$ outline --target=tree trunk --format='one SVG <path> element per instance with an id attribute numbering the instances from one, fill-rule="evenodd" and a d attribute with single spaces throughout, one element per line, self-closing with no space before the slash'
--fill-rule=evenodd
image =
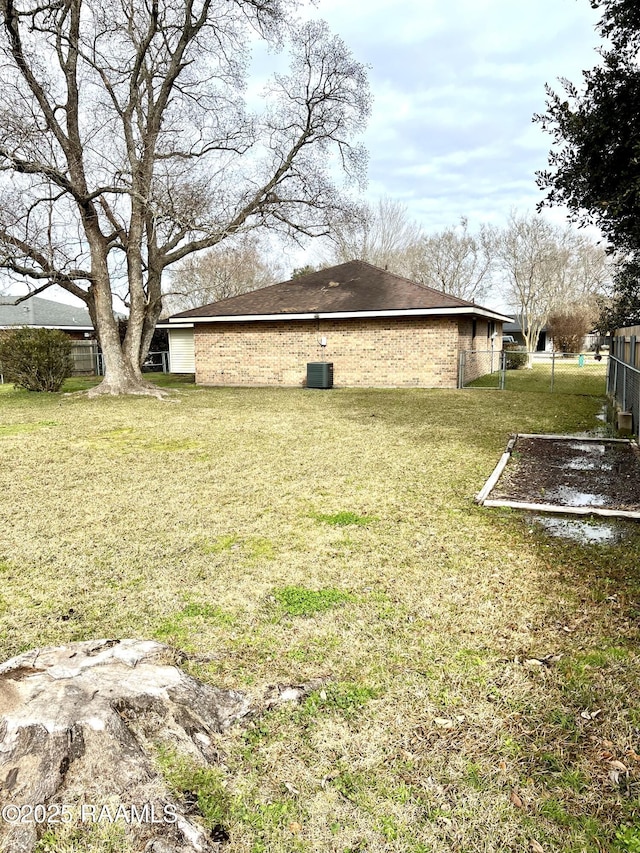
<path id="1" fill-rule="evenodd" d="M 89 396 L 96 396 L 104 394 L 118 395 L 127 394 L 150 395 L 161 397 L 165 395 L 163 391 L 144 379 L 141 369 L 140 358 L 140 338 L 138 334 L 138 346 L 132 345 L 130 336 L 128 345 L 123 346 L 120 341 L 118 325 L 113 313 L 112 298 L 108 270 L 105 262 L 101 263 L 100 274 L 94 276 L 94 289 L 95 317 L 100 344 L 103 353 L 105 372 L 103 382 L 88 391 Z M 129 328 L 133 326 L 132 336 L 142 328 L 142 320 L 130 317 Z M 132 306 L 131 312 L 132 316 L 137 309 Z"/>
<path id="2" fill-rule="evenodd" d="M 0 665 L 0 849 L 12 853 L 32 853 L 44 831 L 54 831 L 61 842 L 65 834 L 88 829 L 88 824 L 119 822 L 133 848 L 148 853 L 213 853 L 219 849 L 199 822 L 197 804 L 179 792 L 169 793 L 155 757 L 159 743 L 203 768 L 217 762 L 221 735 L 233 724 L 287 702 L 299 701 L 322 684 L 321 680 L 297 687 L 275 687 L 255 706 L 240 692 L 220 690 L 194 680 L 175 665 L 176 652 L 154 641 L 120 640 L 95 640 L 30 651 Z"/>

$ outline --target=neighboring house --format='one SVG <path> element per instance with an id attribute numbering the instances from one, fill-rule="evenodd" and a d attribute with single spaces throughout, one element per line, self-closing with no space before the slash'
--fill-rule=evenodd
<path id="1" fill-rule="evenodd" d="M 516 345 L 525 347 L 525 343 L 520 324 L 516 322 L 504 323 L 503 330 L 504 335 L 513 336 Z M 547 328 L 542 328 L 536 348 L 536 352 L 546 352 L 550 353 L 554 351 L 554 347 L 553 340 L 548 333 Z M 596 330 L 586 335 L 581 346 L 581 350 L 586 351 L 595 349 L 597 345 L 602 343 L 602 337 Z"/>
<path id="2" fill-rule="evenodd" d="M 332 362 L 335 385 L 341 386 L 457 388 L 460 351 L 501 349 L 502 324 L 510 319 L 502 314 L 411 281 L 361 261 L 353 261 L 171 316 L 163 327 L 168 328 L 171 372 L 195 373 L 198 385 L 228 385 L 303 386 L 306 381 L 306 367 L 309 362 Z"/>
<path id="3" fill-rule="evenodd" d="M 522 332 L 522 328 L 519 322 L 509 322 L 504 324 L 503 329 L 504 334 L 513 337 L 516 345 L 525 347 L 525 341 Z M 548 337 L 546 328 L 543 328 L 539 337 L 536 349 L 537 352 L 553 352 L 552 338 Z"/>
<path id="4" fill-rule="evenodd" d="M 95 361 L 98 350 L 94 328 L 88 310 L 82 307 L 78 307 L 34 296 L 16 305 L 9 303 L 10 297 L 0 297 L 0 330 L 22 327 L 56 329 L 64 332 L 73 340 L 72 355 L 74 362 L 74 373 L 93 373 L 95 369 Z"/>
<path id="5" fill-rule="evenodd" d="M 73 340 L 83 340 L 96 337 L 88 310 L 82 307 L 77 307 L 34 296 L 16 305 L 9 303 L 10 297 L 0 297 L 0 329 L 23 327 L 56 329 L 66 332 Z"/>

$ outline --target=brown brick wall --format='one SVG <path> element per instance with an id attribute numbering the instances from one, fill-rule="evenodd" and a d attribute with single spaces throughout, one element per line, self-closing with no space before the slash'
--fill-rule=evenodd
<path id="1" fill-rule="evenodd" d="M 306 382 L 306 362 L 328 361 L 334 363 L 334 385 L 353 387 L 457 387 L 458 320 L 447 318 L 417 318 L 350 319 L 326 321 L 302 321 L 196 324 L 194 331 L 196 369 L 196 383 L 206 385 L 258 385 L 301 386 Z M 328 346 L 321 347 L 318 340 L 324 336 Z"/>

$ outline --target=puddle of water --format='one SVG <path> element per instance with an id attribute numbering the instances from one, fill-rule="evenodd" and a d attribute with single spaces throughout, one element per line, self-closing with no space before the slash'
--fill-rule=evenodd
<path id="1" fill-rule="evenodd" d="M 563 467 L 575 470 L 586 470 L 609 471 L 613 469 L 613 465 L 611 463 L 607 463 L 600 460 L 591 460 L 587 458 L 580 459 L 573 459 Z"/>
<path id="2" fill-rule="evenodd" d="M 601 469 L 602 465 L 600 463 L 587 459 L 574 459 L 569 462 L 565 467 L 575 470 L 592 470 Z"/>
<path id="3" fill-rule="evenodd" d="M 595 522 L 579 519 L 569 519 L 557 517 L 539 515 L 541 516 L 528 516 L 528 521 L 543 527 L 550 535 L 573 540 L 581 544 L 596 543 L 606 543 L 615 542 L 621 534 L 614 524 L 607 522 Z"/>
<path id="4" fill-rule="evenodd" d="M 579 442 L 572 442 L 568 445 L 570 449 L 577 450 L 587 454 L 596 455 L 601 455 L 605 453 L 605 448 L 604 444 L 585 442 Z"/>
<path id="5" fill-rule="evenodd" d="M 607 497 L 598 494 L 582 492 L 567 486 L 561 486 L 547 493 L 547 502 L 556 502 L 562 505 L 574 507 L 603 506 L 607 503 Z"/>

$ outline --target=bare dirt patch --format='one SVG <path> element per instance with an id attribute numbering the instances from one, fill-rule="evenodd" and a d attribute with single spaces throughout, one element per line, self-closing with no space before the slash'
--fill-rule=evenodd
<path id="1" fill-rule="evenodd" d="M 589 507 L 633 511 L 640 511 L 640 454 L 636 445 L 608 440 L 590 441 L 569 437 L 556 439 L 518 436 L 509 463 L 491 496 L 493 500 L 505 500 L 544 504 L 556 504 L 568 507 Z"/>

